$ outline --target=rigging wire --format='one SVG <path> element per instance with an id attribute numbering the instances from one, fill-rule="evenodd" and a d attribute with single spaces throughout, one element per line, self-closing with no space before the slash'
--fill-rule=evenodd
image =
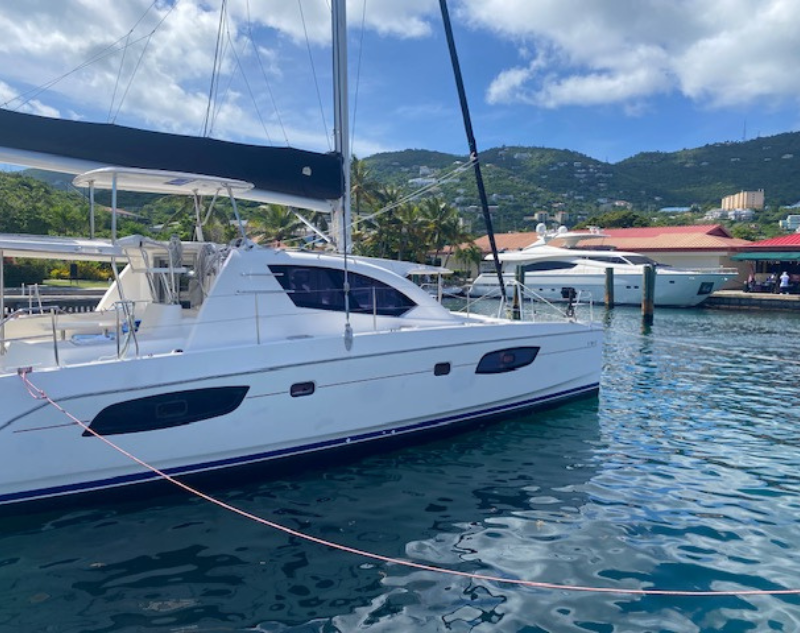
<path id="1" fill-rule="evenodd" d="M 353 227 L 361 222 L 368 221 L 376 217 L 423 196 L 440 185 L 463 172 L 470 170 L 473 166 L 474 158 L 470 156 L 470 159 L 456 168 L 438 178 L 433 182 L 403 197 L 397 201 L 380 209 L 373 213 L 357 219 L 352 222 Z"/>
<path id="2" fill-rule="evenodd" d="M 120 62 L 118 71 L 109 107 L 107 118 L 107 122 L 112 123 L 112 113 L 116 97 L 117 89 L 118 89 L 129 45 L 127 43 L 123 48 L 122 56 Z M 133 29 L 131 29 L 125 38 L 129 42 Z"/>
<path id="3" fill-rule="evenodd" d="M 218 90 L 219 76 L 219 65 L 221 64 L 222 50 L 224 43 L 223 30 L 226 10 L 227 0 L 222 0 L 220 11 L 220 18 L 218 28 L 210 87 L 202 135 L 204 137 L 208 137 L 210 133 L 212 106 L 215 100 L 216 91 Z"/>
<path id="4" fill-rule="evenodd" d="M 13 97 L 0 105 L 0 107 L 6 107 L 20 99 L 20 104 L 13 108 L 16 112 L 41 94 L 68 77 L 91 65 L 119 52 L 137 44 L 143 40 L 149 40 L 160 27 L 173 11 L 177 3 L 173 4 L 149 34 L 130 41 L 130 35 L 141 22 L 147 14 L 160 0 L 154 0 L 153 2 L 137 21 L 131 30 L 69 71 L 46 82 Z M 118 48 L 119 43 L 127 40 L 122 49 Z"/>
<path id="5" fill-rule="evenodd" d="M 154 31 L 147 36 L 145 44 L 134 68 L 131 75 L 113 118 L 108 122 L 115 123 L 127 95 L 133 83 L 133 81 L 139 69 L 146 52 L 152 40 L 152 36 L 156 32 Z"/>
<path id="6" fill-rule="evenodd" d="M 360 82 L 360 77 L 364 43 L 366 12 L 367 0 L 363 0 L 363 4 L 358 59 L 353 104 L 353 108 L 351 128 L 351 134 L 350 147 L 353 147 L 355 138 L 356 120 L 358 101 Z"/>
<path id="7" fill-rule="evenodd" d="M 246 4 L 247 18 L 247 31 L 249 40 L 253 47 L 255 55 L 257 61 L 267 88 L 268 93 L 279 125 L 283 134 L 287 148 L 290 144 L 281 116 L 278 107 L 260 55 L 259 49 L 255 42 L 252 31 L 252 22 L 250 14 L 250 0 L 247 0 Z"/>
<path id="8" fill-rule="evenodd" d="M 302 540 L 347 553 L 388 564 L 446 575 L 493 583 L 541 589 L 591 593 L 645 596 L 699 597 L 800 595 L 800 588 L 724 590 L 674 590 L 601 587 L 537 581 L 457 570 L 383 555 L 323 539 L 272 521 L 227 503 L 186 484 L 122 448 L 64 409 L 43 390 L 34 385 L 27 376 L 33 369 L 19 369 L 19 375 L 25 388 L 34 399 L 41 400 L 52 406 L 85 431 L 137 464 L 161 478 L 191 494 L 239 516 Z"/>
<path id="9" fill-rule="evenodd" d="M 350 228 L 354 229 L 357 225 L 368 222 L 379 216 L 389 212 L 405 204 L 422 197 L 443 183 L 457 176 L 462 172 L 467 171 L 472 168 L 473 161 L 470 159 L 465 163 L 437 179 L 435 182 L 428 184 L 371 214 L 357 218 L 351 221 Z"/>
<path id="10" fill-rule="evenodd" d="M 375 218 L 423 196 L 435 189 L 440 185 L 445 182 L 472 168 L 473 163 L 471 157 L 468 161 L 462 164 L 438 178 L 433 182 L 424 186 L 419 189 L 384 207 L 371 214 L 356 218 L 351 221 L 349 228 L 354 229 L 358 225 L 369 221 Z M 311 245 L 319 243 L 320 239 L 314 238 L 310 243 Z M 330 243 L 331 239 L 327 238 L 323 241 Z"/>
<path id="11" fill-rule="evenodd" d="M 0 104 L 0 107 L 5 107 L 18 100 L 21 100 L 19 105 L 13 109 L 18 110 L 28 103 L 53 86 L 70 76 L 89 66 L 110 56 L 117 53 L 120 49 L 115 47 L 128 37 L 125 35 L 69 71 L 46 82 L 28 90 Z M 144 36 L 124 46 L 132 46 L 150 36 Z"/>
<path id="12" fill-rule="evenodd" d="M 131 28 L 125 38 L 127 42 L 123 48 L 123 52 L 119 67 L 111 100 L 109 107 L 108 118 L 108 123 L 113 123 L 112 114 L 116 97 L 117 90 L 119 85 L 129 45 L 130 38 L 134 31 L 157 2 L 157 0 L 154 0 L 151 4 Z M 120 102 L 120 109 L 122 103 L 124 100 L 124 94 Z M 119 110 L 118 108 L 117 113 L 118 115 Z"/>
<path id="13" fill-rule="evenodd" d="M 245 70 L 235 46 L 231 32 L 229 21 L 226 18 L 226 33 L 229 46 L 235 60 L 238 69 L 241 74 L 256 113 L 258 119 L 269 143 L 273 143 L 267 127 L 265 123 L 258 105 L 255 95 L 247 78 Z M 218 101 L 214 114 L 212 122 L 212 129 L 221 110 L 224 99 Z M 233 74 L 231 74 L 225 92 L 226 96 L 230 90 L 233 79 Z"/>
<path id="14" fill-rule="evenodd" d="M 308 52 L 318 100 L 321 116 L 329 151 L 332 151 L 330 135 L 329 135 L 318 80 L 316 73 L 312 52 L 302 5 L 302 0 L 297 0 L 297 2 L 301 18 Z"/>

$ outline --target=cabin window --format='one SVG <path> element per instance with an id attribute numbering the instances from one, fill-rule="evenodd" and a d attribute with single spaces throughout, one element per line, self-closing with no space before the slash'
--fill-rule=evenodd
<path id="1" fill-rule="evenodd" d="M 544 261 L 540 262 L 535 262 L 525 265 L 523 268 L 525 272 L 533 272 L 553 270 L 564 270 L 573 268 L 577 265 L 573 262 L 565 261 Z"/>
<path id="2" fill-rule="evenodd" d="M 660 265 L 657 262 L 645 256 L 635 255 L 626 255 L 625 259 L 632 264 L 637 265 L 651 265 L 655 267 Z"/>
<path id="3" fill-rule="evenodd" d="M 290 389 L 290 393 L 291 397 L 302 397 L 306 396 L 313 395 L 315 391 L 315 384 L 312 380 L 308 382 L 296 383 L 292 385 Z"/>
<path id="4" fill-rule="evenodd" d="M 344 292 L 344 271 L 337 269 L 309 266 L 274 265 L 269 267 L 296 307 L 338 311 L 345 311 Z M 417 305 L 411 299 L 396 289 L 378 280 L 357 273 L 349 272 L 348 279 L 350 287 L 349 300 L 351 312 L 389 316 L 401 316 Z"/>
<path id="5" fill-rule="evenodd" d="M 153 396 L 149 396 L 112 404 L 100 411 L 91 422 L 89 429 L 103 436 L 143 432 L 180 426 L 225 415 L 237 409 L 250 388 L 246 386 L 228 386 L 170 392 Z M 91 436 L 90 431 L 84 431 L 82 436 Z"/>
<path id="6" fill-rule="evenodd" d="M 600 256 L 592 255 L 590 259 L 598 262 L 602 262 L 612 264 L 627 264 L 628 262 L 620 256 Z"/>
<path id="7" fill-rule="evenodd" d="M 448 362 L 444 362 L 435 364 L 434 369 L 434 376 L 441 376 L 448 375 L 451 370 L 451 364 Z"/>
<path id="8" fill-rule="evenodd" d="M 476 374 L 492 374 L 509 372 L 529 365 L 534 361 L 539 351 L 540 347 L 520 347 L 516 348 L 510 348 L 488 353 L 482 357 L 476 369 Z"/>

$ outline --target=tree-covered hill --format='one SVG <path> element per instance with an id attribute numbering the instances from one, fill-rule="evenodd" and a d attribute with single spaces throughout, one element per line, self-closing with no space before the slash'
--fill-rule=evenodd
<path id="1" fill-rule="evenodd" d="M 573 151 L 538 147 L 510 146 L 488 149 L 481 152 L 482 171 L 497 231 L 530 230 L 545 212 L 551 220 L 572 225 L 593 216 L 622 208 L 663 218 L 656 210 L 666 207 L 690 207 L 707 210 L 719 207 L 722 197 L 744 190 L 764 189 L 767 209 L 756 218 L 756 224 L 777 223 L 777 218 L 787 215 L 780 208 L 800 201 L 800 131 L 739 142 L 720 143 L 674 152 L 645 152 L 615 164 L 603 162 Z M 482 231 L 477 190 L 467 156 L 417 149 L 376 154 L 361 160 L 372 184 L 390 190 L 387 200 L 424 188 L 447 203 L 456 206 L 476 232 Z M 139 194 L 120 194 L 120 207 L 146 215 L 154 224 L 169 217 L 156 197 Z M 72 193 L 71 205 L 81 196 L 71 185 L 71 176 L 26 169 L 20 177 L 29 175 Z M 98 203 L 108 205 L 107 192 L 98 192 Z M 35 224 L 36 212 L 24 222 Z"/>
<path id="2" fill-rule="evenodd" d="M 614 165 L 619 171 L 641 182 L 658 183 L 668 197 L 669 205 L 717 204 L 722 197 L 739 191 L 764 189 L 767 205 L 782 206 L 800 202 L 800 133 L 795 132 L 760 138 L 745 142 L 721 143 L 670 153 L 643 153 Z"/>
<path id="3" fill-rule="evenodd" d="M 654 209 L 667 206 L 688 206 L 694 204 L 704 207 L 719 205 L 722 197 L 743 190 L 764 189 L 768 205 L 783 206 L 800 201 L 800 131 L 741 142 L 721 143 L 669 153 L 659 152 L 642 153 L 615 164 L 605 163 L 576 152 L 534 147 L 510 146 L 486 150 L 481 153 L 482 166 L 489 171 L 493 185 L 488 192 L 502 196 L 527 193 L 530 201 L 545 205 L 555 200 L 579 206 L 602 204 L 607 199 L 624 200 L 641 209 Z M 364 159 L 379 182 L 396 186 L 409 186 L 407 181 L 451 168 L 456 161 L 465 161 L 468 157 L 421 150 L 408 150 L 400 152 L 382 153 Z M 469 186 L 464 178 L 461 187 Z"/>

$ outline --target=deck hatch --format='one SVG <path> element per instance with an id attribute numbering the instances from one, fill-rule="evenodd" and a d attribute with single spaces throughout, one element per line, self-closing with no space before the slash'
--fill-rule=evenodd
<path id="1" fill-rule="evenodd" d="M 187 424 L 228 414 L 238 408 L 249 390 L 249 386 L 229 386 L 171 392 L 117 403 L 109 406 L 100 411 L 92 421 L 89 428 L 96 433 L 104 436 L 158 430 Z M 91 436 L 90 431 L 84 431 L 83 436 Z"/>

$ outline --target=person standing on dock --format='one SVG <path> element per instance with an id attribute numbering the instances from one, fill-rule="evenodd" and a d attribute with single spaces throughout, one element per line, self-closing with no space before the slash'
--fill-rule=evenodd
<path id="1" fill-rule="evenodd" d="M 789 283 L 790 279 L 789 274 L 784 270 L 780 276 L 780 294 L 789 294 Z"/>

